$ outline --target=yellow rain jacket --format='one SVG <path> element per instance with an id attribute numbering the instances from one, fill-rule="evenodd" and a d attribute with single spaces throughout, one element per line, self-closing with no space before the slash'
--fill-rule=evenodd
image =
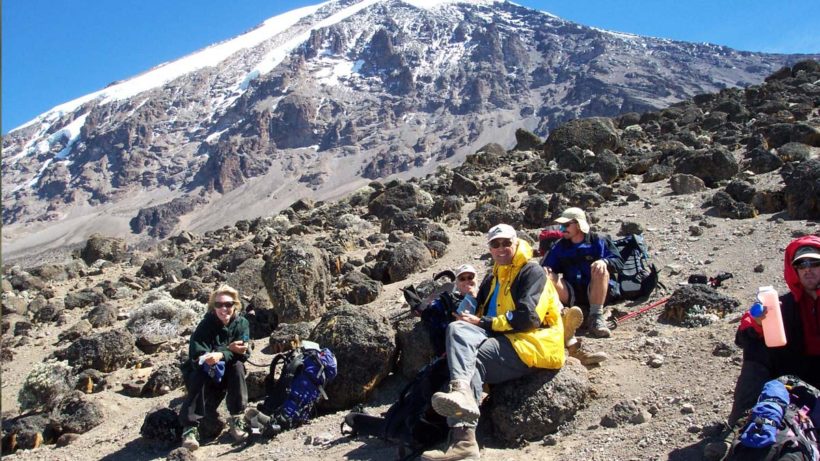
<path id="1" fill-rule="evenodd" d="M 556 289 L 546 276 L 544 269 L 535 262 L 528 262 L 533 253 L 531 246 L 525 241 L 519 239 L 512 263 L 508 265 L 494 265 L 492 273 L 485 278 L 480 287 L 478 295 L 479 307 L 477 315 L 481 318 L 479 325 L 491 333 L 505 334 L 511 342 L 519 357 L 526 365 L 537 368 L 558 369 L 564 365 L 565 359 L 563 329 L 560 313 L 561 303 Z M 485 316 L 496 284 L 500 285 L 497 300 L 496 317 Z"/>

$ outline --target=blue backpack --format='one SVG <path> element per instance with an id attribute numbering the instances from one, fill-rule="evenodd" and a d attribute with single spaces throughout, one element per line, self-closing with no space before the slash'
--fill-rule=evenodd
<path id="1" fill-rule="evenodd" d="M 820 407 L 817 389 L 794 377 L 788 376 L 766 382 L 756 404 L 752 409 L 731 447 L 727 460 L 734 461 L 820 461 L 816 426 L 820 421 Z"/>
<path id="2" fill-rule="evenodd" d="M 270 366 L 270 372 L 265 381 L 266 398 L 257 410 L 270 417 L 270 422 L 265 421 L 266 428 L 275 434 L 282 430 L 298 427 L 308 421 L 312 415 L 316 404 L 320 398 L 328 399 L 323 388 L 337 376 L 337 361 L 330 349 L 324 348 L 300 346 L 290 351 L 275 356 Z M 282 365 L 279 377 L 275 378 L 278 365 Z M 252 429 L 258 422 L 250 421 Z M 260 420 L 264 419 L 255 414 Z"/>

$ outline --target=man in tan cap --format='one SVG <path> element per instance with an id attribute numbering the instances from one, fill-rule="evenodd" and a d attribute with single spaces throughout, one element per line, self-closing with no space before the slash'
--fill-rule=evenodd
<path id="1" fill-rule="evenodd" d="M 582 310 L 587 309 L 586 315 L 588 322 L 588 334 L 595 337 L 609 337 L 611 333 L 604 318 L 603 307 L 614 296 L 610 274 L 617 274 L 623 267 L 623 261 L 613 242 L 607 237 L 592 233 L 584 211 L 579 208 L 568 208 L 554 221 L 561 225 L 562 239 L 554 245 L 542 262 L 556 287 L 562 303 L 566 306 L 580 306 Z M 557 274 L 563 274 L 560 279 Z"/>
<path id="2" fill-rule="evenodd" d="M 480 459 L 480 450 L 474 435 L 479 416 L 479 402 L 483 383 L 494 384 L 521 377 L 538 369 L 559 369 L 564 365 L 563 329 L 559 312 L 561 306 L 556 290 L 537 263 L 529 261 L 534 252 L 526 241 L 518 239 L 515 229 L 504 223 L 491 228 L 487 235 L 487 244 L 494 263 L 492 270 L 480 284 L 476 298 L 478 310 L 474 313 L 464 312 L 448 325 L 446 333 L 446 353 L 451 380 L 448 392 L 435 393 L 431 403 L 436 412 L 446 417 L 450 428 L 449 444 L 445 451 L 427 451 L 420 458 L 425 461 L 447 461 Z"/>

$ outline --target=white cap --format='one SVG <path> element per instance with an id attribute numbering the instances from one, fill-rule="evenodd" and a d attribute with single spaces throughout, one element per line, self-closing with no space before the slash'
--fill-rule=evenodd
<path id="1" fill-rule="evenodd" d="M 486 236 L 486 240 L 489 244 L 489 242 L 495 239 L 501 238 L 505 238 L 511 240 L 516 238 L 517 234 L 515 230 L 512 226 L 505 224 L 498 224 L 489 230 Z"/>
<path id="2" fill-rule="evenodd" d="M 457 277 L 461 275 L 463 273 L 470 273 L 477 274 L 477 271 L 474 266 L 473 266 L 469 264 L 463 264 L 456 269 L 456 273 L 455 276 Z"/>

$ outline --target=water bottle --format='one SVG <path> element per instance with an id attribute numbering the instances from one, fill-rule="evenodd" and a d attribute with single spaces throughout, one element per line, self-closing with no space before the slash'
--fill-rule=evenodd
<path id="1" fill-rule="evenodd" d="M 767 347 L 780 347 L 785 346 L 787 342 L 780 307 L 779 296 L 772 286 L 764 286 L 759 288 L 757 296 L 758 301 L 765 307 L 766 314 L 762 321 L 762 325 L 765 343 Z"/>
<path id="2" fill-rule="evenodd" d="M 466 313 L 475 314 L 477 306 L 477 301 L 475 297 L 468 293 L 464 297 L 457 308 L 457 312 L 460 316 Z"/>

